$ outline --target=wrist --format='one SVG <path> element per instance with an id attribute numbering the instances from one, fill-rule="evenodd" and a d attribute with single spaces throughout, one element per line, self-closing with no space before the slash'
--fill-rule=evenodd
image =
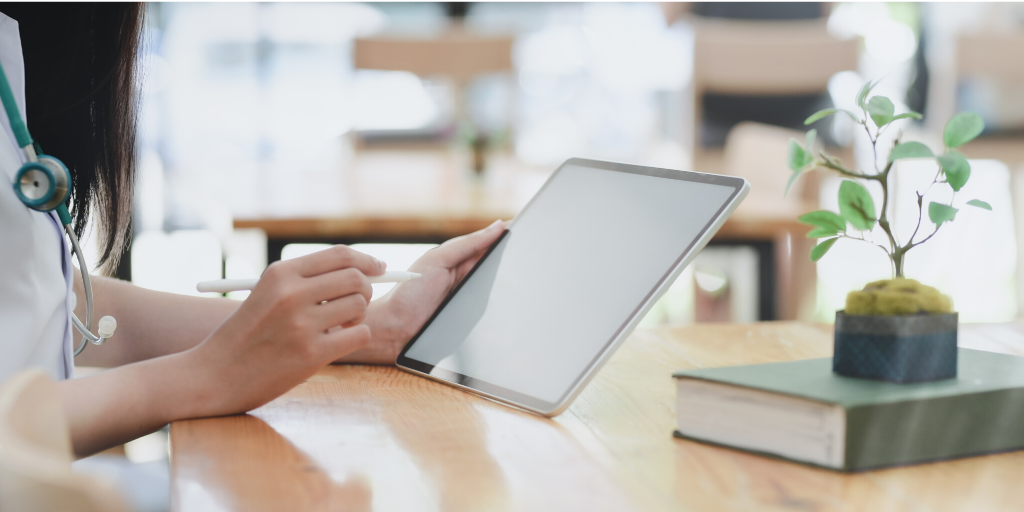
<path id="1" fill-rule="evenodd" d="M 372 301 L 368 306 L 363 323 L 370 328 L 371 340 L 369 344 L 353 353 L 347 355 L 335 362 L 350 363 L 393 364 L 407 337 L 403 337 L 405 328 L 402 322 L 396 317 L 388 298 Z"/>
<path id="2" fill-rule="evenodd" d="M 168 399 L 168 408 L 173 411 L 174 419 L 184 419 L 216 416 L 230 414 L 226 396 L 222 393 L 223 388 L 217 380 L 226 378 L 226 368 L 213 368 L 205 351 L 197 347 L 187 351 L 164 357 L 174 377 L 172 387 L 164 396 Z"/>
<path id="3" fill-rule="evenodd" d="M 389 310 L 389 299 L 384 299 L 370 302 L 367 308 L 366 315 L 363 321 L 371 330 L 371 346 L 376 346 L 382 343 L 387 343 L 394 339 L 396 328 L 393 316 Z"/>

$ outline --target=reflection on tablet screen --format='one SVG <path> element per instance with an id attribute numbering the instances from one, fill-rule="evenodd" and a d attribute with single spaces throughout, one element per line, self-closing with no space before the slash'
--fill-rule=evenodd
<path id="1" fill-rule="evenodd" d="M 409 348 L 404 356 L 430 365 L 549 402 L 557 402 L 623 326 L 736 190 L 732 187 L 568 165 L 557 174 L 452 299 Z"/>

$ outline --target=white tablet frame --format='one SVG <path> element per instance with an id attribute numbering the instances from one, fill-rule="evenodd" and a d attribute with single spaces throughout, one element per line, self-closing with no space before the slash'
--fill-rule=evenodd
<path id="1" fill-rule="evenodd" d="M 674 282 L 683 270 L 707 244 L 748 193 L 750 186 L 746 180 L 736 177 L 650 167 L 621 163 L 573 158 L 563 163 L 548 179 L 520 213 L 527 211 L 562 169 L 568 166 L 591 168 L 670 179 L 726 186 L 734 189 L 732 194 L 689 246 L 666 272 L 640 305 L 633 312 L 558 401 L 549 402 L 432 365 L 406 357 L 406 353 L 475 272 L 501 239 L 497 240 L 462 281 L 441 304 L 416 335 L 412 337 L 398 356 L 396 364 L 402 370 L 436 381 L 462 389 L 471 393 L 547 417 L 557 416 L 567 408 L 637 325 L 656 302 Z M 518 216 L 509 224 L 509 231 L 515 226 Z"/>

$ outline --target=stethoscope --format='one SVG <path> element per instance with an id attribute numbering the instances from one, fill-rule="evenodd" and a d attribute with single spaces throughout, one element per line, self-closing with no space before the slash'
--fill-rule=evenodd
<path id="1" fill-rule="evenodd" d="M 22 119 L 4 70 L 0 64 L 0 96 L 18 145 L 25 156 L 27 163 L 21 166 L 16 175 L 13 186 L 16 195 L 29 208 L 42 212 L 56 211 L 61 223 L 71 242 L 80 267 L 86 296 L 87 321 L 84 325 L 72 311 L 72 323 L 83 336 L 81 343 L 74 351 L 75 357 L 81 353 L 89 342 L 99 346 L 112 336 L 116 328 L 116 321 L 111 315 L 100 318 L 97 327 L 98 336 L 91 333 L 93 300 L 90 275 L 78 240 L 71 225 L 72 219 L 65 204 L 71 193 L 71 176 L 66 166 L 57 158 L 43 154 L 28 132 L 27 127 Z"/>

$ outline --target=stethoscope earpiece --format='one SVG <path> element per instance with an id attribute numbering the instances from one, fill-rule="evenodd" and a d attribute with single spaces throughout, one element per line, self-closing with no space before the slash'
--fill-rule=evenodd
<path id="1" fill-rule="evenodd" d="M 46 155 L 39 155 L 36 162 L 29 162 L 23 165 L 17 173 L 14 182 L 14 190 L 19 199 L 28 207 L 35 210 L 44 212 L 54 210 L 65 202 L 70 194 L 70 173 L 64 164 L 56 158 Z"/>

